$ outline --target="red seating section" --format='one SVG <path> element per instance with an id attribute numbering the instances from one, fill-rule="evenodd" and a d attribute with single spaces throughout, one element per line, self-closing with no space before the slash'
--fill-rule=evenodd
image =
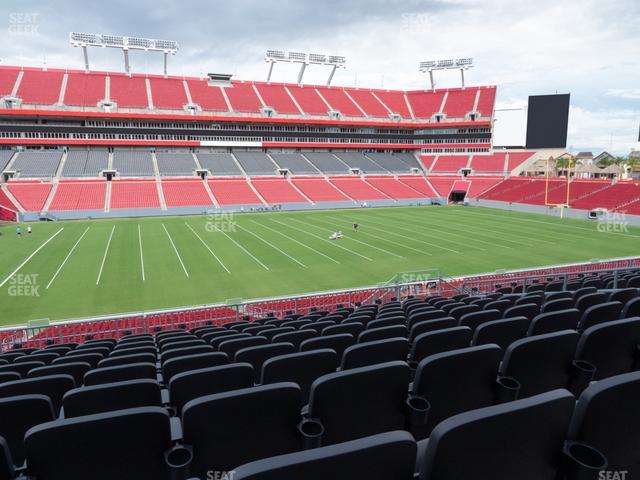
<path id="1" fill-rule="evenodd" d="M 152 102 L 155 108 L 164 109 L 169 109 L 182 110 L 184 106 L 189 102 L 185 92 L 183 80 L 175 78 L 161 78 L 151 77 L 149 80 L 151 90 Z"/>
<path id="2" fill-rule="evenodd" d="M 63 103 L 67 105 L 96 107 L 98 102 L 105 99 L 106 74 L 94 73 L 88 73 L 70 72 L 68 76 Z"/>
<path id="3" fill-rule="evenodd" d="M 436 156 L 426 155 L 421 155 L 420 158 L 422 164 L 426 170 L 430 170 L 431 169 L 436 158 Z"/>
<path id="4" fill-rule="evenodd" d="M 519 166 L 524 162 L 533 156 L 536 152 L 509 152 L 508 171 L 511 171 Z"/>
<path id="5" fill-rule="evenodd" d="M 389 197 L 376 190 L 367 183 L 359 178 L 333 177 L 329 180 L 347 195 L 355 200 L 360 201 L 384 199 L 388 199 Z"/>
<path id="6" fill-rule="evenodd" d="M 461 169 L 466 167 L 469 159 L 469 155 L 440 155 L 434 165 L 432 165 L 431 170 L 432 172 L 455 173 Z"/>
<path id="7" fill-rule="evenodd" d="M 427 182 L 423 177 L 411 176 L 399 176 L 398 179 L 401 182 L 407 185 L 413 189 L 421 193 L 421 196 L 426 197 L 432 197 L 437 194 Z"/>
<path id="8" fill-rule="evenodd" d="M 8 208 L 9 209 L 17 212 L 19 209 L 7 195 L 1 187 L 0 189 L 0 207 Z"/>
<path id="9" fill-rule="evenodd" d="M 611 185 L 609 181 L 590 181 L 574 180 L 569 187 L 569 204 L 573 206 L 576 200 L 598 191 L 606 188 Z M 565 180 L 556 189 L 550 189 L 548 199 L 548 203 L 555 204 L 564 204 L 567 200 L 567 185 Z"/>
<path id="10" fill-rule="evenodd" d="M 494 108 L 496 93 L 496 89 L 495 85 L 490 87 L 486 87 L 480 88 L 480 97 L 478 101 L 477 109 L 483 117 L 488 117 L 492 116 Z"/>
<path id="11" fill-rule="evenodd" d="M 407 98 L 411 106 L 413 113 L 416 118 L 430 118 L 434 113 L 439 113 L 445 93 L 445 91 L 423 91 L 407 92 Z"/>
<path id="12" fill-rule="evenodd" d="M 18 76 L 19 72 L 17 68 L 0 67 L 0 96 L 6 96 L 11 94 Z"/>
<path id="13" fill-rule="evenodd" d="M 129 208 L 159 208 L 160 206 L 156 183 L 155 181 L 138 181 L 116 180 L 112 182 L 110 209 Z"/>
<path id="14" fill-rule="evenodd" d="M 54 71 L 34 70 L 28 69 L 23 71 L 22 79 L 16 95 L 22 99 L 23 103 L 48 105 L 57 103 L 59 98 L 62 83 L 64 74 L 62 71 Z"/>
<path id="15" fill-rule="evenodd" d="M 334 110 L 340 111 L 342 115 L 352 117 L 362 117 L 363 114 L 350 98 L 346 95 L 344 89 L 337 87 L 318 87 L 317 90 L 332 108 Z"/>
<path id="16" fill-rule="evenodd" d="M 202 180 L 181 180 L 163 179 L 162 184 L 163 195 L 167 207 L 198 206 L 211 206 L 213 204 L 205 187 Z"/>
<path id="17" fill-rule="evenodd" d="M 110 100 L 116 102 L 119 108 L 148 108 L 148 99 L 145 78 L 141 77 L 129 77 L 125 75 L 110 74 Z"/>
<path id="18" fill-rule="evenodd" d="M 277 113 L 284 114 L 293 114 L 300 115 L 300 112 L 291 98 L 285 89 L 284 85 L 276 84 L 256 84 L 256 87 L 265 104 L 266 105 L 275 109 Z"/>
<path id="19" fill-rule="evenodd" d="M 31 212 L 40 212 L 42 209 L 51 190 L 52 186 L 50 183 L 45 183 L 37 181 L 12 181 L 7 184 L 8 189 L 25 210 Z"/>
<path id="20" fill-rule="evenodd" d="M 376 96 L 394 113 L 401 115 L 403 118 L 408 119 L 412 118 L 408 107 L 406 102 L 404 93 L 396 91 L 376 91 Z"/>
<path id="21" fill-rule="evenodd" d="M 454 177 L 439 176 L 435 177 L 428 177 L 429 181 L 435 190 L 436 190 L 439 197 L 448 198 L 454 183 L 460 177 Z"/>
<path id="22" fill-rule="evenodd" d="M 324 178 L 315 178 L 309 177 L 307 178 L 297 178 L 291 179 L 295 186 L 314 202 L 335 201 L 347 201 L 351 200 Z"/>
<path id="23" fill-rule="evenodd" d="M 603 190 L 598 191 L 573 202 L 573 207 L 583 209 L 605 208 L 612 210 L 634 199 L 640 199 L 640 184 L 628 182 L 630 183 L 617 183 Z"/>
<path id="24" fill-rule="evenodd" d="M 466 114 L 474 110 L 473 109 L 477 92 L 477 89 L 449 89 L 444 109 L 444 111 L 447 115 L 447 117 L 464 118 Z"/>
<path id="25" fill-rule="evenodd" d="M 404 183 L 389 177 L 367 177 L 366 182 L 370 184 L 390 197 L 397 199 L 411 199 L 422 198 L 424 195 Z"/>
<path id="26" fill-rule="evenodd" d="M 232 82 L 233 87 L 225 87 L 225 92 L 234 111 L 238 112 L 259 113 L 262 105 L 253 88 L 253 83 Z"/>
<path id="27" fill-rule="evenodd" d="M 225 112 L 229 111 L 228 107 L 223 95 L 220 87 L 216 86 L 209 86 L 207 79 L 187 79 L 187 85 L 189 89 L 192 101 L 200 106 L 204 111 Z"/>
<path id="28" fill-rule="evenodd" d="M 223 179 L 209 179 L 208 182 L 214 196 L 220 205 L 249 204 L 262 204 L 261 200 L 253 191 L 244 178 L 227 178 Z"/>
<path id="29" fill-rule="evenodd" d="M 634 202 L 623 207 L 619 208 L 619 210 L 628 214 L 635 215 L 640 215 L 640 200 Z"/>
<path id="30" fill-rule="evenodd" d="M 501 177 L 466 177 L 471 182 L 469 190 L 467 192 L 467 198 L 476 198 L 483 193 L 500 183 L 504 179 Z"/>
<path id="31" fill-rule="evenodd" d="M 383 104 L 373 95 L 371 91 L 367 90 L 345 89 L 351 97 L 362 109 L 368 116 L 382 118 L 388 118 L 389 113 Z"/>
<path id="32" fill-rule="evenodd" d="M 288 89 L 305 114 L 312 115 L 326 115 L 329 110 L 329 108 L 316 91 L 314 87 L 296 86 L 289 86 Z"/>
<path id="33" fill-rule="evenodd" d="M 267 203 L 275 204 L 280 203 L 308 203 L 308 200 L 303 197 L 286 179 L 280 178 L 263 179 L 252 179 L 251 181 L 253 185 Z"/>
<path id="34" fill-rule="evenodd" d="M 58 185 L 53 199 L 48 210 L 54 211 L 61 210 L 103 210 L 105 202 L 106 184 L 105 180 L 84 182 L 76 181 L 61 181 Z"/>
<path id="35" fill-rule="evenodd" d="M 472 159 L 471 166 L 475 173 L 484 172 L 488 172 L 495 173 L 504 171 L 505 160 L 506 154 L 501 152 L 497 152 L 489 155 L 474 155 Z"/>

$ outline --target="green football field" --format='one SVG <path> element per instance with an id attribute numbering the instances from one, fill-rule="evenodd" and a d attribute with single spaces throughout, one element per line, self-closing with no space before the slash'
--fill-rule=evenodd
<path id="1" fill-rule="evenodd" d="M 399 272 L 436 269 L 449 276 L 640 254 L 640 228 L 630 228 L 626 231 L 599 232 L 596 222 L 573 220 L 479 208 L 449 207 L 390 208 L 176 217 L 34 223 L 32 234 L 26 235 L 26 223 L 19 239 L 14 226 L 2 227 L 0 239 L 0 324 L 24 323 L 29 320 L 48 318 L 52 320 L 219 302 L 229 299 L 245 299 L 371 285 L 386 281 Z M 332 232 L 341 230 L 345 238 L 332 241 L 328 239 Z M 351 229 L 354 221 L 361 226 L 356 233 Z"/>

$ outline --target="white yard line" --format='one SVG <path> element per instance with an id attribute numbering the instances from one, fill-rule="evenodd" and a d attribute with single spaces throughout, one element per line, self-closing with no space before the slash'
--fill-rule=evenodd
<path id="1" fill-rule="evenodd" d="M 369 232 L 368 229 L 374 229 L 389 234 L 393 233 L 380 229 L 374 227 L 368 226 L 368 228 L 364 233 L 360 228 L 356 234 L 359 235 L 363 235 L 370 236 L 374 238 L 378 239 L 384 242 L 388 242 L 406 249 L 415 251 L 428 256 L 432 256 L 432 254 L 423 250 L 400 243 L 374 234 Z M 343 223 L 351 224 L 352 222 L 334 217 L 325 217 L 330 218 Z M 406 237 L 402 235 L 398 235 L 398 236 L 414 241 L 422 243 L 429 245 L 435 246 L 435 245 L 424 242 Z"/>
<path id="2" fill-rule="evenodd" d="M 252 232 L 246 228 L 236 224 L 237 227 L 245 231 L 266 244 L 295 262 L 304 268 L 309 268 L 305 264 L 295 258 L 263 238 L 256 234 Z"/>
<path id="3" fill-rule="evenodd" d="M 186 221 L 185 224 L 193 233 L 200 241 L 210 253 L 224 269 L 227 273 L 231 273 L 225 265 L 219 258 L 197 233 Z"/>
<path id="4" fill-rule="evenodd" d="M 450 235 L 465 238 L 469 241 L 477 242 L 496 247 L 507 249 L 512 249 L 513 247 L 471 237 L 467 234 L 453 233 L 447 230 L 454 229 L 448 225 L 443 226 L 442 222 L 433 224 L 438 227 L 448 229 L 440 232 L 443 236 Z M 424 229 L 425 225 L 413 222 L 412 223 L 413 217 L 406 217 L 396 214 L 396 217 L 404 219 L 402 224 L 410 224 L 418 228 Z M 401 226 L 393 225 L 398 229 L 407 231 L 413 233 L 413 230 Z M 397 218 L 382 217 L 390 221 L 398 223 Z M 367 219 L 367 221 L 376 224 L 383 226 L 387 226 L 386 225 Z M 423 232 L 422 235 L 433 236 L 435 235 L 429 235 Z M 461 245 L 466 245 L 459 242 L 455 242 Z M 472 228 L 468 230 L 476 231 Z M 428 221 L 432 222 L 431 217 Z"/>
<path id="5" fill-rule="evenodd" d="M 404 258 L 404 257 L 395 253 L 368 243 L 357 239 L 352 237 L 345 237 L 349 240 L 365 245 L 369 247 L 383 252 L 398 258 Z M 309 222 L 299 221 L 299 222 L 322 230 L 331 231 L 331 229 L 321 227 L 317 227 L 317 226 Z"/>
<path id="6" fill-rule="evenodd" d="M 255 261 L 265 269 L 269 271 L 270 269 L 254 255 L 250 252 L 243 246 L 235 240 L 225 232 L 214 225 L 214 229 L 224 235 L 248 255 Z"/>
<path id="7" fill-rule="evenodd" d="M 174 242 L 163 222 L 162 226 L 175 252 L 184 272 L 187 277 L 189 277 L 189 274 L 176 247 Z"/>
<path id="8" fill-rule="evenodd" d="M 640 238 L 640 235 L 636 235 L 628 234 L 617 232 L 599 232 L 593 229 L 585 227 L 581 227 L 573 225 L 567 225 L 559 223 L 551 222 L 547 222 L 538 220 L 517 218 L 507 217 L 503 217 L 485 213 L 475 213 L 472 215 L 481 216 L 486 216 L 491 217 L 502 220 L 509 220 L 515 222 L 527 222 L 543 224 L 560 228 L 569 228 L 573 229 L 584 230 L 594 233 L 606 233 L 610 234 L 636 238 Z"/>
<path id="9" fill-rule="evenodd" d="M 91 227 L 87 227 L 73 246 L 53 276 L 49 282 L 44 289 L 48 289 L 54 281 L 64 266 L 75 250 L 76 248 L 90 228 Z"/>
<path id="10" fill-rule="evenodd" d="M 438 245 L 428 242 L 394 232 L 390 231 L 380 228 L 368 226 L 368 228 L 370 228 L 403 238 L 416 242 L 431 246 L 436 246 L 440 248 L 444 248 Z M 472 245 L 465 244 L 461 242 L 457 241 L 453 241 L 449 239 L 446 239 L 447 242 L 466 247 L 470 247 L 482 251 L 486 251 L 486 249 Z M 394 222 L 393 228 L 400 230 L 405 230 L 415 234 L 418 233 L 421 235 L 425 235 L 428 237 L 432 237 L 435 235 L 429 235 L 425 233 L 412 230 L 404 228 L 397 226 Z M 390 226 L 387 224 L 382 224 L 368 219 L 366 220 L 367 224 L 372 222 L 374 225 L 378 225 L 383 226 L 388 228 Z M 442 236 L 449 235 L 456 235 L 449 232 L 441 232 Z M 338 219 L 335 217 L 327 217 L 332 218 Z M 358 220 L 358 222 L 362 222 L 362 220 Z M 389 219 L 390 221 L 393 219 Z"/>
<path id="11" fill-rule="evenodd" d="M 312 247 L 289 236 L 281 232 L 261 223 L 257 222 L 253 220 L 249 220 L 253 223 L 260 226 L 265 228 L 286 238 L 324 257 L 337 264 L 340 264 L 341 262 L 317 250 Z"/>
<path id="12" fill-rule="evenodd" d="M 142 280 L 144 281 L 146 280 L 145 273 L 144 262 L 143 251 L 141 233 L 141 229 L 140 224 L 138 224 L 138 228 L 139 246 L 140 253 L 141 265 Z"/>
<path id="13" fill-rule="evenodd" d="M 301 231 L 308 235 L 326 242 L 336 247 L 344 250 L 356 255 L 369 261 L 374 261 L 368 257 L 350 249 L 338 244 L 337 241 L 332 241 L 314 234 L 305 230 L 301 230 L 281 222 L 271 219 L 275 222 L 288 227 L 296 229 L 296 230 Z M 293 219 L 289 219 L 293 221 L 298 221 Z"/>
<path id="14" fill-rule="evenodd" d="M 65 228 L 62 227 L 41 245 L 28 257 L 10 274 L 0 283 L 0 288 L 3 286 L 23 267 L 43 248 L 61 232 Z"/>
<path id="15" fill-rule="evenodd" d="M 113 234 L 115 230 L 116 226 L 114 225 L 111 230 L 105 250 L 97 278 L 96 285 L 98 285 L 100 281 L 104 266 L 108 253 Z"/>

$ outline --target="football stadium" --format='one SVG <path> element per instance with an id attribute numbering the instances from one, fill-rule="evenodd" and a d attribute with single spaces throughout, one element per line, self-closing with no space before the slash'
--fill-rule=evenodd
<path id="1" fill-rule="evenodd" d="M 430 45 L 422 58 L 389 53 L 390 72 L 374 57 L 387 51 L 376 15 L 378 2 L 361 3 L 354 19 L 318 5 L 329 17 L 317 18 L 312 48 L 285 49 L 304 41 L 294 12 L 246 0 L 239 5 L 219 4 L 235 30 L 251 24 L 249 3 L 269 20 L 284 15 L 282 36 L 231 36 L 217 5 L 202 5 L 202 21 L 215 22 L 215 43 L 197 43 L 192 25 L 176 17 L 166 31 L 155 21 L 168 13 L 146 11 L 138 24 L 108 20 L 63 19 L 49 8 L 3 7 L 9 17 L 0 73 L 0 480 L 136 479 L 163 480 L 563 480 L 640 479 L 640 152 L 635 138 L 640 108 L 636 90 L 605 86 L 568 74 L 557 57 L 559 89 L 525 68 L 531 79 L 494 65 L 484 47 L 467 43 L 457 55 L 442 60 L 452 45 Z M 430 39 L 434 28 L 463 32 L 444 19 L 467 1 L 440 10 L 430 2 L 404 2 L 397 42 Z M 622 97 L 632 139 L 620 140 L 585 114 L 595 87 L 601 105 L 611 101 L 602 118 L 612 119 Z M 357 31 L 377 31 L 368 41 L 323 39 L 320 33 L 332 17 Z M 566 3 L 572 14 L 606 18 L 610 7 Z M 47 51 L 53 62 L 17 53 L 34 45 Z M 362 83 L 348 74 L 352 63 L 368 70 Z M 484 40 L 498 44 L 509 41 L 506 31 Z M 369 79 L 388 73 L 394 87 Z M 271 49 L 266 39 L 277 38 L 283 49 Z M 576 35 L 574 56 L 585 54 Z M 569 48 L 556 37 L 549 48 Z M 640 45 L 637 31 L 624 41 Z M 372 61 L 357 59 L 365 50 Z"/>

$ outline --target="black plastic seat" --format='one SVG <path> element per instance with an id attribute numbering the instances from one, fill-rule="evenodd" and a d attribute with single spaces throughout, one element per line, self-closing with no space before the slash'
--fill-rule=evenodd
<path id="1" fill-rule="evenodd" d="M 416 443 L 408 432 L 394 431 L 338 444 L 275 457 L 246 464 L 235 469 L 234 480 L 351 480 L 360 479 L 383 480 L 412 480 L 414 467 L 416 460 Z"/>
<path id="2" fill-rule="evenodd" d="M 360 343 L 347 348 L 344 352 L 341 363 L 341 369 L 344 370 L 378 364 L 393 361 L 406 361 L 409 348 L 409 343 L 407 339 L 400 337 L 398 338 L 385 339 L 370 342 Z"/>
<path id="3" fill-rule="evenodd" d="M 0 398 L 0 436 L 4 437 L 8 444 L 15 465 L 22 465 L 25 457 L 24 442 L 24 434 L 32 427 L 52 420 L 56 417 L 52 403 L 48 396 L 40 394 L 30 394 L 4 398 Z"/>
<path id="4" fill-rule="evenodd" d="M 319 378 L 312 384 L 307 414 L 308 418 L 318 420 L 323 425 L 323 432 L 320 440 L 322 445 L 328 445 L 366 436 L 404 428 L 406 419 L 404 407 L 407 396 L 407 388 L 411 371 L 405 362 L 389 362 L 381 364 L 332 373 Z"/>
<path id="5" fill-rule="evenodd" d="M 640 342 L 640 317 L 631 319 L 619 320 L 596 325 L 584 331 L 578 343 L 576 351 L 576 358 L 587 361 L 596 367 L 594 379 L 598 380 L 632 371 L 640 367 L 638 354 Z"/>
<path id="6" fill-rule="evenodd" d="M 608 302 L 605 303 L 594 305 L 585 310 L 580 320 L 578 327 L 579 330 L 585 330 L 594 325 L 610 321 L 619 320 L 623 305 L 621 302 Z"/>
<path id="7" fill-rule="evenodd" d="M 552 312 L 542 313 L 536 316 L 531 323 L 528 333 L 529 336 L 537 335 L 565 330 L 574 330 L 578 327 L 578 323 L 580 319 L 580 310 L 573 308 L 569 309 L 553 311 Z"/>
<path id="8" fill-rule="evenodd" d="M 167 385 L 173 376 L 187 371 L 213 367 L 223 365 L 229 363 L 229 357 L 224 352 L 212 352 L 173 358 L 164 363 L 162 367 L 164 381 Z"/>
<path id="9" fill-rule="evenodd" d="M 69 390 L 75 388 L 75 383 L 71 375 L 63 375 L 59 374 L 41 377 L 29 378 L 5 383 L 0 386 L 0 398 L 27 395 L 46 395 L 50 400 L 56 415 L 59 412 L 61 405 L 63 395 Z"/>
<path id="10" fill-rule="evenodd" d="M 234 362 L 248 363 L 252 365 L 255 375 L 254 379 L 255 383 L 259 382 L 263 364 L 267 360 L 274 357 L 287 354 L 294 353 L 296 348 L 290 343 L 286 343 L 275 343 L 245 348 L 237 352 L 234 358 Z"/>
<path id="11" fill-rule="evenodd" d="M 99 368 L 132 364 L 133 363 L 154 363 L 157 361 L 156 356 L 150 353 L 140 353 L 138 354 L 127 355 L 108 357 L 103 359 L 98 362 L 97 367 Z"/>
<path id="12" fill-rule="evenodd" d="M 155 364 L 149 363 L 138 363 L 118 366 L 98 368 L 92 370 L 86 373 L 84 377 L 84 385 L 88 386 L 132 380 L 143 379 L 156 379 L 156 368 Z"/>
<path id="13" fill-rule="evenodd" d="M 460 326 L 453 328 L 438 330 L 422 334 L 417 337 L 413 343 L 409 355 L 409 363 L 416 366 L 422 360 L 430 355 L 456 349 L 464 348 L 469 346 L 472 338 L 472 329 L 466 326 Z"/>
<path id="14" fill-rule="evenodd" d="M 182 420 L 185 443 L 193 447 L 194 456 L 192 464 L 192 473 L 206 479 L 207 472 L 228 472 L 245 463 L 287 453 L 298 451 L 301 444 L 296 428 L 302 403 L 300 388 L 294 383 L 277 383 L 262 386 L 226 392 L 194 399 L 185 405 L 182 412 Z"/>
<path id="15" fill-rule="evenodd" d="M 138 408 L 58 420 L 41 424 L 30 429 L 25 436 L 25 443 L 27 462 L 27 475 L 48 480 L 95 480 L 168 478 L 170 470 L 165 461 L 164 455 L 171 447 L 171 433 L 169 416 L 166 410 L 156 407 Z"/>
<path id="16" fill-rule="evenodd" d="M 64 417 L 68 418 L 139 407 L 156 406 L 161 408 L 162 404 L 160 386 L 155 380 L 133 380 L 82 387 L 70 390 L 63 396 Z"/>
<path id="17" fill-rule="evenodd" d="M 419 363 L 412 387 L 412 394 L 420 396 L 430 402 L 426 426 L 417 429 L 418 437 L 423 438 L 427 436 L 435 426 L 443 420 L 461 412 L 493 405 L 498 397 L 498 387 L 497 382 L 498 370 L 502 356 L 502 349 L 494 344 L 490 344 L 449 351 L 433 355 L 426 358 Z"/>
<path id="18" fill-rule="evenodd" d="M 62 374 L 63 375 L 69 375 L 73 377 L 76 386 L 80 386 L 83 382 L 84 374 L 92 368 L 88 363 L 80 362 L 76 363 L 59 364 L 35 368 L 29 371 L 26 378 L 31 378 Z"/>
<path id="19" fill-rule="evenodd" d="M 300 350 L 301 352 L 313 350 L 329 348 L 334 350 L 339 358 L 342 358 L 343 353 L 347 348 L 355 343 L 355 337 L 350 334 L 343 333 L 341 334 L 327 335 L 303 341 L 300 346 Z"/>
<path id="20" fill-rule="evenodd" d="M 504 350 L 514 341 L 526 336 L 530 323 L 528 319 L 524 317 L 519 317 L 493 321 L 484 323 L 475 330 L 472 341 L 472 345 L 495 344 L 499 346 Z"/>
<path id="21" fill-rule="evenodd" d="M 381 328 L 367 329 L 360 333 L 357 340 L 357 343 L 362 343 L 391 338 L 396 338 L 400 337 L 404 338 L 408 338 L 408 330 L 406 326 L 402 325 L 396 325 L 392 326 L 384 327 Z"/>
<path id="22" fill-rule="evenodd" d="M 636 428 L 640 421 L 640 405 L 637 400 L 640 396 L 640 371 L 616 376 L 595 382 L 582 393 L 577 402 L 568 435 L 569 440 L 585 443 L 602 453 L 608 462 L 607 471 L 617 472 L 619 477 L 631 479 L 640 477 L 640 430 Z M 625 472 L 624 477 L 621 472 Z"/>
<path id="23" fill-rule="evenodd" d="M 480 325 L 487 322 L 501 319 L 503 315 L 500 310 L 492 309 L 484 310 L 467 314 L 461 317 L 458 324 L 460 326 L 466 326 L 474 330 Z"/>
<path id="24" fill-rule="evenodd" d="M 574 406 L 575 398 L 567 390 L 556 390 L 541 395 L 462 413 L 446 420 L 436 426 L 428 440 L 420 442 L 420 447 L 424 447 L 424 453 L 418 461 L 421 480 L 459 480 L 463 479 L 522 480 L 555 480 L 559 474 L 562 458 L 561 454 Z"/>
<path id="25" fill-rule="evenodd" d="M 328 373 L 335 372 L 338 366 L 338 359 L 334 350 L 328 349 L 323 349 L 303 352 L 287 354 L 273 357 L 265 361 L 262 367 L 261 384 L 269 384 L 283 382 L 292 382 L 300 386 L 302 399 L 303 403 L 307 403 L 311 386 L 316 379 Z"/>
<path id="26" fill-rule="evenodd" d="M 175 407 L 178 415 L 186 403 L 196 398 L 228 391 L 251 387 L 254 383 L 254 369 L 249 363 L 234 363 L 230 364 L 188 371 L 174 375 L 169 382 L 168 387 L 171 405 Z"/>
<path id="27" fill-rule="evenodd" d="M 512 377 L 520 383 L 519 398 L 523 398 L 559 388 L 568 388 L 574 372 L 573 363 L 577 344 L 580 336 L 577 332 L 568 330 L 523 338 L 514 342 L 506 349 L 500 372 L 502 376 Z"/>

